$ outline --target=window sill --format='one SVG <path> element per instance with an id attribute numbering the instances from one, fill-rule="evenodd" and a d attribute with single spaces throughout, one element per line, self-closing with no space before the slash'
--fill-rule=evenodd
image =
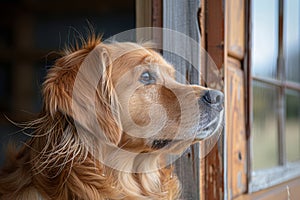
<path id="1" fill-rule="evenodd" d="M 283 200 L 289 199 L 293 200 L 300 196 L 300 177 L 295 179 L 294 179 L 275 186 L 275 187 L 268 188 L 251 194 L 243 194 L 233 199 L 235 200 L 259 200 L 257 199 L 264 200 Z"/>
<path id="2" fill-rule="evenodd" d="M 271 169 L 261 170 L 252 172 L 251 181 L 249 184 L 249 193 L 251 193 L 264 189 L 268 188 L 287 181 L 295 178 L 300 177 L 300 162 L 297 162 L 293 163 L 288 163 L 287 165 L 283 166 L 275 167 Z"/>

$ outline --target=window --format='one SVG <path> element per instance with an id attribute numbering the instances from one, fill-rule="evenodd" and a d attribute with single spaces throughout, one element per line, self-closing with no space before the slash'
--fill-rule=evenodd
<path id="1" fill-rule="evenodd" d="M 290 0 L 286 1 L 280 0 L 253 0 L 251 3 L 251 17 L 250 21 L 251 25 L 251 61 L 252 117 L 251 141 L 252 159 L 252 179 L 250 185 L 250 191 L 256 191 L 290 179 L 300 175 L 300 67 L 300 2 L 297 0 Z"/>

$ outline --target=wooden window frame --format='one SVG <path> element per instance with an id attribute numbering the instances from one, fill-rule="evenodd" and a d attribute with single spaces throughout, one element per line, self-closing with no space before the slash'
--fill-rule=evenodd
<path id="1" fill-rule="evenodd" d="M 300 177 L 296 174 L 288 172 L 284 175 L 282 169 L 271 171 L 267 176 L 266 171 L 256 172 L 256 178 L 260 180 L 263 176 L 268 177 L 275 173 L 280 173 L 286 177 L 284 182 L 280 184 L 283 180 L 266 185 L 259 191 L 255 192 L 252 189 L 256 186 L 252 185 L 255 181 L 251 171 L 251 124 L 252 100 L 251 96 L 252 94 L 251 87 L 252 83 L 251 70 L 251 63 L 249 58 L 251 57 L 251 42 L 250 23 L 251 25 L 250 10 L 251 0 L 241 1 L 227 0 L 225 6 L 225 46 L 224 50 L 225 80 L 226 90 L 225 88 L 226 102 L 226 126 L 224 154 L 225 163 L 224 164 L 224 199 L 245 200 L 257 199 L 268 200 L 295 199 L 300 196 Z M 237 89 L 242 85 L 243 89 L 239 90 L 244 92 L 244 97 L 245 105 L 243 110 L 243 100 L 238 101 L 236 95 L 231 93 L 232 90 Z M 284 88 L 295 89 L 296 85 L 290 82 L 284 82 Z M 291 171 L 295 172 L 296 165 L 287 164 L 286 171 Z M 244 24 L 240 20 L 243 16 L 238 10 L 244 9 Z M 231 106 L 240 103 L 240 109 L 237 110 Z M 236 123 L 233 117 L 237 115 L 239 116 Z M 237 82 L 233 85 L 229 83 L 233 81 Z M 242 123 L 244 115 L 245 124 Z M 260 186 L 259 180 L 255 182 Z"/>
<path id="2" fill-rule="evenodd" d="M 251 70 L 251 66 L 250 55 L 248 61 L 248 86 L 249 92 L 248 96 L 249 100 L 249 112 L 246 113 L 253 113 L 253 106 L 251 100 L 253 94 L 252 91 L 252 82 L 257 81 L 268 85 L 277 87 L 279 90 L 278 101 L 280 108 L 279 107 L 280 112 L 277 113 L 278 125 L 278 130 L 279 162 L 279 166 L 273 167 L 271 168 L 254 171 L 250 164 L 249 169 L 249 180 L 250 180 L 248 188 L 249 192 L 251 193 L 271 187 L 287 181 L 291 180 L 300 176 L 300 161 L 292 163 L 288 163 L 286 158 L 285 137 L 285 125 L 286 121 L 285 116 L 285 90 L 290 89 L 300 92 L 300 84 L 288 81 L 285 80 L 285 68 L 283 46 L 283 23 L 284 17 L 283 0 L 279 0 L 279 16 L 278 20 L 279 24 L 278 41 L 279 48 L 278 49 L 277 74 L 277 79 L 266 78 L 252 75 Z M 252 1 L 250 0 L 248 2 L 248 7 L 249 13 L 248 18 L 248 26 L 251 24 L 251 5 Z M 248 151 L 252 153 L 251 149 L 254 148 L 251 144 L 252 144 L 252 139 L 250 136 L 250 143 Z M 248 27 L 249 32 L 249 42 L 252 40 L 251 27 Z M 253 134 L 252 133 L 252 122 L 250 121 L 249 131 L 249 135 Z M 250 153 L 249 159 L 249 163 L 251 163 L 253 157 Z M 249 48 L 248 54 L 251 55 L 251 48 Z M 251 116 L 248 116 L 250 120 L 251 120 Z"/>

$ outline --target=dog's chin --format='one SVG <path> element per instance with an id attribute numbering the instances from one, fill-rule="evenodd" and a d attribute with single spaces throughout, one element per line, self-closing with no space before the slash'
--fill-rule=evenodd
<path id="1" fill-rule="evenodd" d="M 200 141 L 210 137 L 220 132 L 224 125 L 224 114 L 223 110 L 222 110 L 219 115 L 214 118 L 214 120 L 213 120 L 208 124 L 198 128 L 197 133 L 195 136 L 194 141 Z"/>
<path id="2" fill-rule="evenodd" d="M 193 136 L 195 137 L 181 138 L 170 138 L 166 139 L 166 138 L 162 139 L 158 139 L 158 138 L 151 141 L 151 148 L 154 150 L 160 150 L 162 149 L 167 150 L 174 149 L 174 146 L 179 147 L 179 146 L 186 147 L 198 141 L 204 140 L 210 138 L 218 133 L 223 129 L 224 123 L 224 110 L 222 110 L 210 123 L 197 127 L 196 132 L 197 133 Z"/>

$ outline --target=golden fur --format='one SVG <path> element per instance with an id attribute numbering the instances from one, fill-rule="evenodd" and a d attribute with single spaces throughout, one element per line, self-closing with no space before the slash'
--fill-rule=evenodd
<path id="1" fill-rule="evenodd" d="M 129 43 L 122 43 L 102 44 L 99 38 L 92 36 L 80 48 L 68 49 L 49 71 L 43 86 L 44 107 L 38 119 L 28 124 L 27 127 L 35 130 L 27 144 L 16 151 L 14 147 L 10 148 L 6 163 L 0 174 L 0 199 L 28 199 L 32 200 L 45 199 L 79 199 L 94 200 L 109 199 L 139 199 L 165 199 L 171 200 L 179 198 L 181 188 L 177 177 L 173 174 L 173 167 L 166 166 L 161 168 L 157 166 L 164 162 L 159 153 L 140 159 L 138 166 L 142 172 L 130 172 L 131 168 L 139 159 L 123 156 L 119 151 L 111 153 L 108 157 L 119 169 L 104 164 L 97 158 L 103 158 L 110 153 L 103 141 L 110 144 L 134 153 L 150 153 L 156 151 L 149 144 L 157 139 L 167 139 L 172 137 L 179 125 L 182 112 L 180 108 L 180 101 L 177 96 L 186 93 L 187 86 L 192 90 L 183 98 L 189 100 L 201 97 L 206 90 L 197 86 L 188 86 L 177 83 L 174 79 L 174 69 L 158 54 L 144 45 Z M 160 138 L 145 139 L 141 137 L 133 137 L 129 132 L 135 129 L 132 122 L 141 127 L 147 126 L 155 118 L 160 118 L 151 112 L 153 103 L 163 106 L 167 123 L 160 131 Z M 130 98 L 130 102 L 126 102 L 126 89 L 138 84 L 137 80 L 140 72 L 133 67 L 146 64 L 146 68 L 155 68 L 157 76 L 163 77 L 159 85 L 150 85 L 137 88 Z M 75 81 L 80 68 L 84 63 L 89 54 L 95 49 L 99 59 L 93 60 L 87 64 L 97 64 L 101 66 L 87 75 L 92 77 L 101 74 L 100 80 L 96 88 L 90 88 L 91 83 L 83 79 L 77 87 Z M 88 116 L 90 104 L 95 104 L 95 114 L 97 123 L 103 131 L 105 137 L 98 136 L 93 129 L 95 121 Z M 192 142 L 189 141 L 182 147 L 175 144 L 173 148 L 181 152 Z M 76 88 L 81 99 L 73 100 Z M 129 121 L 125 114 L 129 114 L 133 121 Z M 127 72 L 131 79 L 122 77 Z M 95 91 L 95 97 L 91 96 L 90 90 Z M 168 87 L 163 86 L 167 81 Z M 130 48 L 134 49 L 127 53 Z M 128 105 L 128 110 L 124 109 Z"/>

